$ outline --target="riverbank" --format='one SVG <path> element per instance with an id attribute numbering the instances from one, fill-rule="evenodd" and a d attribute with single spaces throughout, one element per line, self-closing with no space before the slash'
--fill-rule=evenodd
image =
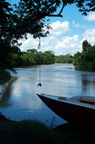
<path id="1" fill-rule="evenodd" d="M 68 123 L 60 126 L 53 129 L 51 129 L 47 127 L 43 124 L 39 122 L 36 121 L 26 120 L 20 122 L 12 121 L 8 119 L 0 114 L 0 144 L 7 144 L 5 143 L 14 144 L 22 144 L 20 143 L 27 144 L 63 144 L 90 144 L 94 142 L 95 132 L 89 129 L 85 128 L 75 125 L 70 124 Z"/>

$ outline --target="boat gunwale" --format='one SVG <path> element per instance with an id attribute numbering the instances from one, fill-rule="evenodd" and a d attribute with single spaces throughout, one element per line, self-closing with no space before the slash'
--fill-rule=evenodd
<path id="1" fill-rule="evenodd" d="M 36 94 L 39 96 L 43 97 L 57 101 L 62 102 L 69 104 L 76 105 L 77 106 L 84 107 L 90 109 L 88 108 L 95 110 L 95 105 L 90 104 L 83 102 L 75 100 L 70 99 L 70 98 L 77 97 L 82 97 L 80 96 L 73 96 L 67 97 L 57 96 L 46 94 L 42 94 L 44 93 L 40 94 Z M 67 99 L 61 100 L 63 99 L 59 99 L 59 97 L 65 98 Z"/>

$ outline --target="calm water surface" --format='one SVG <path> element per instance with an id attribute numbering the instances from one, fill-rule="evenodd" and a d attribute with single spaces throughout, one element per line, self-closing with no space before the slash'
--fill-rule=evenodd
<path id="1" fill-rule="evenodd" d="M 89 72 L 75 71 L 74 66 L 71 64 L 56 64 L 52 65 L 43 65 L 41 69 L 42 71 L 41 75 L 42 83 L 42 87 L 36 87 L 39 82 L 39 66 L 37 66 L 29 68 L 17 68 L 17 74 L 13 74 L 13 79 L 6 84 L 0 87 L 0 90 L 2 94 L 0 96 L 0 112 L 8 118 L 12 120 L 21 121 L 19 120 L 28 119 L 35 119 L 44 123 L 48 125 L 50 125 L 54 118 L 54 126 L 56 126 L 65 123 L 66 121 L 62 119 L 54 113 L 38 98 L 36 94 L 39 93 L 45 93 L 54 95 L 67 96 L 84 95 L 95 96 L 95 72 Z"/>

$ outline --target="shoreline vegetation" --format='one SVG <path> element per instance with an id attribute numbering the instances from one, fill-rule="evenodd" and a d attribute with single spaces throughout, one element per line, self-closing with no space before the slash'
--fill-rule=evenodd
<path id="1" fill-rule="evenodd" d="M 73 59 L 73 63 L 75 67 L 75 71 L 76 70 L 86 71 L 95 72 L 95 43 L 93 46 L 89 43 L 88 42 L 87 40 L 84 40 L 82 44 L 82 52 L 78 52 L 74 55 Z"/>
<path id="2" fill-rule="evenodd" d="M 47 64 L 62 63 L 73 63 L 73 56 L 69 54 L 65 55 L 55 56 L 54 52 L 49 50 L 50 51 L 40 52 L 39 52 L 35 49 L 29 49 L 25 52 L 21 52 L 19 48 L 15 48 L 18 49 L 14 51 L 16 52 L 8 52 L 10 53 L 4 56 L 4 61 L 2 61 L 1 65 L 0 63 L 0 68 L 7 69 L 7 68 L 11 69 L 12 68 L 25 66 L 40 65 L 46 64 L 47 66 Z"/>
<path id="3" fill-rule="evenodd" d="M 56 56 L 53 51 L 47 50 L 49 51 L 41 52 L 41 51 L 39 52 L 35 49 L 29 49 L 25 52 L 21 52 L 21 50 L 17 47 L 13 47 L 15 48 L 10 49 L 6 55 L 4 55 L 2 63 L 0 63 L 0 71 L 6 69 L 12 70 L 14 73 L 14 68 L 17 67 L 25 67 L 37 65 L 41 65 L 45 64 L 45 65 L 49 64 L 60 63 L 71 63 L 75 66 L 75 70 L 77 70 L 95 72 L 95 45 L 91 46 L 91 44 L 86 40 L 84 40 L 82 44 L 82 52 L 78 52 L 73 56 L 70 54 Z"/>
<path id="4" fill-rule="evenodd" d="M 70 144 L 89 144 L 94 142 L 95 132 L 94 130 L 88 129 L 77 125 L 71 124 L 70 123 L 64 124 L 55 128 L 50 128 L 46 126 L 40 122 L 32 120 L 25 120 L 18 122 L 7 119 L 6 117 L 1 114 L 0 115 L 0 144 L 4 144 L 8 143 L 11 144 L 22 144 L 20 143 L 27 144 L 25 143 L 29 144 L 33 143 L 34 144 Z"/>
<path id="5" fill-rule="evenodd" d="M 88 0 L 87 0 L 85 1 L 65 1 L 62 6 L 61 0 L 53 0 L 55 1 L 48 0 L 42 1 L 42 3 L 41 4 L 39 0 L 30 1 L 32 0 L 22 0 L 17 4 L 12 4 L 6 0 L 1 0 L 0 3 L 0 7 L 1 9 L 0 14 L 1 18 L 0 23 L 0 31 L 1 29 L 0 36 L 0 80 L 2 75 L 2 82 L 1 80 L 2 85 L 6 80 L 10 79 L 11 72 L 10 71 L 4 72 L 5 69 L 10 70 L 14 72 L 15 67 L 35 65 L 48 64 L 53 64 L 55 60 L 55 56 L 53 52 L 49 51 L 45 52 L 44 53 L 35 51 L 35 49 L 31 49 L 26 52 L 21 52 L 19 48 L 21 44 L 19 40 L 24 38 L 27 39 L 27 35 L 30 34 L 35 38 L 46 37 L 49 33 L 49 29 L 50 31 L 51 27 L 48 23 L 49 19 L 45 18 L 50 16 L 55 17 L 63 17 L 62 13 L 64 9 L 68 4 L 70 5 L 76 3 L 77 9 L 78 7 L 82 14 L 86 16 L 90 11 L 95 11 L 94 1 L 92 0 L 90 4 Z M 13 144 L 56 144 L 89 144 L 94 142 L 95 132 L 91 130 L 87 130 L 86 128 L 81 128 L 80 126 L 76 126 L 71 124 L 63 125 L 65 126 L 54 128 L 56 129 L 51 129 L 47 127 L 43 124 L 36 121 L 26 120 L 19 122 L 11 121 L 1 114 L 0 115 L 0 144 L 8 144 L 6 143 Z M 95 71 L 95 44 L 94 47 L 93 45 L 94 49 L 89 49 L 92 51 L 88 51 L 88 47 L 92 48 L 90 44 L 84 43 L 83 48 L 83 52 L 81 53 L 75 54 L 77 55 L 73 58 L 75 59 L 74 64 L 77 69 L 87 70 L 91 71 Z M 3 74 L 6 75 L 6 79 L 3 75 Z M 86 1 L 87 1 L 86 6 L 85 3 Z M 59 12 L 56 11 L 59 10 Z M 32 41 L 31 44 L 32 46 Z M 39 45 L 40 47 L 40 42 Z"/>
<path id="6" fill-rule="evenodd" d="M 37 144 L 85 144 L 89 144 L 94 142 L 95 133 L 94 130 L 89 129 L 73 124 L 69 124 L 71 123 L 64 124 L 55 128 L 50 128 L 45 125 L 42 123 L 35 120 L 25 120 L 18 122 L 9 120 L 4 116 L 0 113 L 0 144 L 7 144 L 5 143 L 14 144 L 22 144 L 20 143 L 27 144 L 32 144 L 30 143 Z M 11 77 L 10 71 L 4 71 L 7 69 L 12 70 L 14 73 L 14 67 L 28 66 L 35 65 L 49 64 L 60 63 L 73 63 L 75 67 L 75 70 L 90 71 L 95 71 L 95 45 L 91 46 L 86 40 L 83 44 L 83 48 L 82 52 L 77 52 L 73 57 L 69 54 L 65 55 L 55 56 L 53 52 L 51 51 L 47 51 L 43 53 L 38 51 L 34 49 L 30 49 L 25 52 L 22 53 L 17 47 L 14 51 L 8 51 L 7 55 L 4 55 L 4 62 L 3 60 L 1 64 L 0 62 L 0 84 L 3 84 L 7 82 Z"/>

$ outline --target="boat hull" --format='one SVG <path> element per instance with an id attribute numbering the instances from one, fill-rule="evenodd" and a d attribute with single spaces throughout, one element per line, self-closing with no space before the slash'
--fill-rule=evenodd
<path id="1" fill-rule="evenodd" d="M 76 123 L 89 128 L 93 128 L 94 130 L 95 126 L 95 109 L 94 109 L 87 107 L 71 103 L 65 100 L 61 101 L 60 101 L 53 99 L 49 98 L 51 97 L 46 97 L 39 94 L 38 93 L 39 98 L 54 112 L 59 116 L 65 120 L 69 122 L 71 122 Z"/>

